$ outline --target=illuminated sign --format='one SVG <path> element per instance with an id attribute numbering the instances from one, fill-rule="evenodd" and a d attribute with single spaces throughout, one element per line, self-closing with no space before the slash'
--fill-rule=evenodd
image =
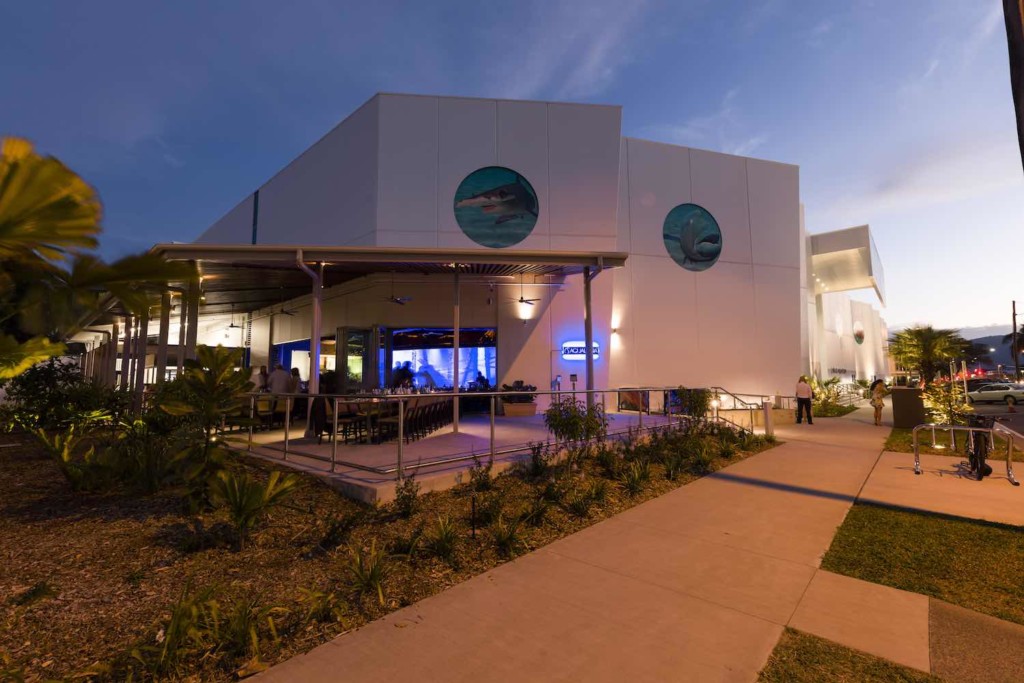
<path id="1" fill-rule="evenodd" d="M 586 360 L 586 346 L 584 341 L 568 341 L 561 344 L 561 355 L 562 359 L 575 361 Z M 592 344 L 592 353 L 595 360 L 599 358 L 600 350 L 598 342 L 594 341 Z"/>

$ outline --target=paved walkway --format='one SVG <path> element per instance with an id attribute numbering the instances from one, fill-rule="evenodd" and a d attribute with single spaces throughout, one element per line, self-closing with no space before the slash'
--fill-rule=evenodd
<path id="1" fill-rule="evenodd" d="M 767 660 L 784 627 L 796 618 L 812 632 L 836 628 L 819 612 L 828 612 L 834 585 L 816 576 L 821 557 L 880 454 L 887 429 L 873 427 L 865 410 L 850 417 L 778 429 L 784 444 L 584 530 L 377 621 L 265 672 L 262 681 L 388 681 L 406 678 L 442 681 L 575 681 L 652 680 L 752 681 Z M 891 653 L 899 661 L 922 665 L 916 647 L 909 656 Z M 806 595 L 822 606 L 797 612 Z M 927 665 L 927 610 L 924 617 L 925 659 Z M 907 640 L 905 628 L 895 641 Z"/>

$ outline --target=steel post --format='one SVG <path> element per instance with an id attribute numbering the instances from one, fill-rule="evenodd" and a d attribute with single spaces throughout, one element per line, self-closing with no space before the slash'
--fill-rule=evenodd
<path id="1" fill-rule="evenodd" d="M 337 397 L 333 397 L 332 439 L 331 462 L 331 473 L 335 472 L 337 456 L 338 424 L 338 404 Z"/>
<path id="2" fill-rule="evenodd" d="M 405 400 L 400 398 L 398 406 L 398 439 L 396 471 L 396 478 L 400 481 L 403 477 L 404 432 Z"/>

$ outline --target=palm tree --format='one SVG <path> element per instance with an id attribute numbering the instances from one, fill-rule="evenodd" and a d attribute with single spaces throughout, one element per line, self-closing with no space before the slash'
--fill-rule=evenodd
<path id="1" fill-rule="evenodd" d="M 117 303 L 137 315 L 150 307 L 157 293 L 166 287 L 169 280 L 186 279 L 191 273 L 190 265 L 168 262 L 153 254 L 134 255 L 109 264 L 87 252 L 97 247 L 102 206 L 93 188 L 55 158 L 37 155 L 28 141 L 8 137 L 0 147 L 0 380 L 16 376 L 36 363 L 64 352 L 64 341 L 100 313 Z"/>
<path id="2" fill-rule="evenodd" d="M 889 338 L 889 351 L 896 362 L 909 370 L 914 370 L 918 372 L 922 382 L 926 384 L 934 379 L 939 372 L 945 368 L 949 361 L 961 356 L 970 348 L 970 343 L 961 337 L 954 329 L 936 329 L 929 325 L 909 328 L 896 333 Z"/>
<path id="3" fill-rule="evenodd" d="M 1016 348 L 1013 348 L 1013 338 L 1014 336 L 1012 332 L 1005 335 L 1002 339 L 1002 343 L 1010 346 L 1011 357 L 1012 361 L 1020 359 L 1020 355 L 1024 353 L 1024 324 L 1022 324 L 1017 334 L 1017 343 Z M 1011 361 L 1011 365 L 1015 368 L 1015 364 Z M 1024 361 L 1020 364 L 1024 365 Z"/>

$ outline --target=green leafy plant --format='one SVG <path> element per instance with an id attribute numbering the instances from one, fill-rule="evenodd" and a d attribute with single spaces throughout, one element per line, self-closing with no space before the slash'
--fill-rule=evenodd
<path id="1" fill-rule="evenodd" d="M 267 514 L 270 509 L 279 504 L 291 494 L 299 481 L 296 475 L 271 472 L 265 485 L 255 480 L 247 474 L 223 471 L 218 474 L 211 487 L 213 500 L 227 510 L 230 519 L 236 531 L 239 550 L 244 547 L 248 534 L 258 521 Z"/>
<path id="2" fill-rule="evenodd" d="M 476 507 L 476 521 L 478 525 L 486 526 L 494 522 L 504 512 L 504 497 L 500 492 L 494 491 L 479 497 Z"/>
<path id="3" fill-rule="evenodd" d="M 713 443 L 705 439 L 696 442 L 693 448 L 690 452 L 688 462 L 691 473 L 702 476 L 712 471 L 717 454 Z"/>
<path id="4" fill-rule="evenodd" d="M 521 521 L 517 518 L 513 519 L 508 519 L 503 515 L 499 515 L 492 525 L 490 530 L 498 550 L 499 554 L 505 557 L 513 557 L 522 543 L 520 528 Z"/>
<path id="5" fill-rule="evenodd" d="M 236 369 L 242 362 L 238 351 L 221 347 L 198 346 L 196 359 L 186 360 L 180 387 L 184 398 L 166 400 L 159 407 L 170 415 L 191 417 L 202 431 L 202 439 L 180 452 L 175 458 L 184 463 L 183 476 L 189 487 L 189 510 L 195 512 L 210 506 L 210 488 L 230 454 L 218 434 L 225 417 L 241 408 L 244 402 L 243 393 L 251 390 L 253 386 L 246 373 Z"/>
<path id="6" fill-rule="evenodd" d="M 322 591 L 314 589 L 299 588 L 299 595 L 298 602 L 303 611 L 303 623 L 343 622 L 345 618 L 344 604 L 339 598 L 337 594 L 331 591 Z"/>
<path id="7" fill-rule="evenodd" d="M 395 493 L 394 507 L 397 513 L 403 518 L 410 518 L 415 512 L 419 503 L 419 496 L 420 486 L 415 479 L 415 475 L 411 475 L 403 478 L 396 484 Z"/>
<path id="8" fill-rule="evenodd" d="M 216 598 L 216 588 L 206 587 L 193 592 L 190 586 L 186 586 L 177 602 L 171 608 L 170 616 L 163 621 L 155 637 L 155 645 L 146 644 L 134 649 L 131 654 L 155 679 L 177 670 L 182 660 L 190 653 L 206 653 L 214 647 L 220 618 L 220 606 Z"/>
<path id="9" fill-rule="evenodd" d="M 82 416 L 82 422 L 72 423 L 62 430 L 52 433 L 42 428 L 36 429 L 33 433 L 38 443 L 58 468 L 75 491 L 107 489 L 114 481 L 114 474 L 109 462 L 109 452 L 105 449 L 98 451 L 93 438 L 94 430 L 91 416 Z M 97 421 L 105 416 L 96 412 L 93 416 Z"/>
<path id="10" fill-rule="evenodd" d="M 622 459 L 614 449 L 603 443 L 597 450 L 595 458 L 599 466 L 607 477 L 613 479 L 617 478 Z"/>
<path id="11" fill-rule="evenodd" d="M 393 541 L 391 547 L 391 553 L 396 556 L 404 558 L 411 562 L 414 562 L 424 538 L 424 530 L 421 525 L 406 535 L 398 535 Z"/>
<path id="12" fill-rule="evenodd" d="M 269 605 L 261 605 L 255 598 L 244 597 L 237 600 L 226 609 L 218 625 L 216 636 L 217 650 L 234 657 L 252 657 L 257 662 L 261 654 L 260 647 L 263 626 L 275 644 L 279 639 L 273 615 L 287 611 L 282 608 Z M 253 667 L 251 662 L 248 666 Z"/>
<path id="13" fill-rule="evenodd" d="M 120 477 L 142 492 L 148 494 L 154 493 L 166 485 L 177 481 L 177 473 L 173 456 L 175 440 L 167 435 L 155 432 L 145 420 L 139 419 L 122 424 L 117 436 L 117 441 L 114 446 Z"/>
<path id="14" fill-rule="evenodd" d="M 550 443 L 543 442 L 529 443 L 530 455 L 525 467 L 525 473 L 528 478 L 533 479 L 539 479 L 546 475 L 550 469 L 553 456 L 551 450 Z"/>
<path id="15" fill-rule="evenodd" d="M 703 420 L 710 411 L 713 398 L 713 394 L 710 390 L 702 388 L 688 388 L 680 386 L 677 390 L 677 394 L 681 413 L 697 420 Z"/>
<path id="16" fill-rule="evenodd" d="M 934 382 L 926 386 L 922 396 L 926 412 L 930 421 L 941 424 L 966 425 L 967 416 L 974 412 L 972 407 L 966 403 L 962 382 Z"/>
<path id="17" fill-rule="evenodd" d="M 450 516 L 439 516 L 427 540 L 430 551 L 437 557 L 450 565 L 455 566 L 457 559 L 457 551 L 459 543 L 459 532 L 456 524 Z"/>
<path id="18" fill-rule="evenodd" d="M 532 500 L 521 514 L 521 518 L 528 524 L 535 527 L 541 526 L 547 517 L 551 503 L 540 495 Z"/>
<path id="19" fill-rule="evenodd" d="M 589 517 L 591 508 L 593 502 L 587 491 L 570 497 L 565 505 L 568 512 L 573 515 L 579 518 L 585 518 Z"/>
<path id="20" fill-rule="evenodd" d="M 540 497 L 544 500 L 550 503 L 557 504 L 561 502 L 565 497 L 567 493 L 566 488 L 562 482 L 553 478 L 547 482 L 541 492 Z"/>
<path id="21" fill-rule="evenodd" d="M 489 458 L 487 464 L 482 464 L 478 458 L 473 457 L 473 465 L 469 468 L 470 490 L 477 492 L 490 491 L 493 487 L 492 469 L 494 464 L 493 457 Z"/>
<path id="22" fill-rule="evenodd" d="M 591 482 L 587 491 L 587 497 L 596 504 L 602 504 L 606 502 L 608 498 L 610 490 L 610 486 L 608 482 L 604 480 L 596 480 Z"/>
<path id="23" fill-rule="evenodd" d="M 608 421 L 601 404 L 595 403 L 589 406 L 583 401 L 569 396 L 553 401 L 544 414 L 544 421 L 547 428 L 555 437 L 557 441 L 564 443 L 590 441 L 604 438 L 607 433 Z"/>
<path id="24" fill-rule="evenodd" d="M 630 496 L 640 495 L 650 480 L 651 476 L 651 470 L 649 462 L 642 460 L 634 460 L 626 465 L 622 471 L 620 476 L 622 485 Z"/>
<path id="25" fill-rule="evenodd" d="M 663 460 L 664 471 L 666 479 L 672 481 L 676 481 L 687 465 L 687 458 L 682 452 L 675 450 L 671 450 Z"/>
<path id="26" fill-rule="evenodd" d="M 734 443 L 730 442 L 724 442 L 720 444 L 718 455 L 724 459 L 729 459 L 733 457 L 736 453 L 736 447 Z"/>
<path id="27" fill-rule="evenodd" d="M 313 550 L 313 554 L 329 552 L 346 543 L 354 529 L 365 521 L 367 517 L 366 511 L 361 510 L 356 512 L 339 516 L 334 516 L 327 521 L 325 530 Z"/>
<path id="28" fill-rule="evenodd" d="M 502 392 L 507 392 L 501 397 L 503 402 L 510 403 L 533 403 L 536 398 L 537 387 L 532 385 L 525 384 L 523 380 L 515 380 L 512 385 L 506 384 L 502 384 Z"/>
<path id="29" fill-rule="evenodd" d="M 351 585 L 358 595 L 376 594 L 379 603 L 382 607 L 385 603 L 383 585 L 391 570 L 387 554 L 383 548 L 378 550 L 375 539 L 368 550 L 349 547 L 347 567 Z"/>

